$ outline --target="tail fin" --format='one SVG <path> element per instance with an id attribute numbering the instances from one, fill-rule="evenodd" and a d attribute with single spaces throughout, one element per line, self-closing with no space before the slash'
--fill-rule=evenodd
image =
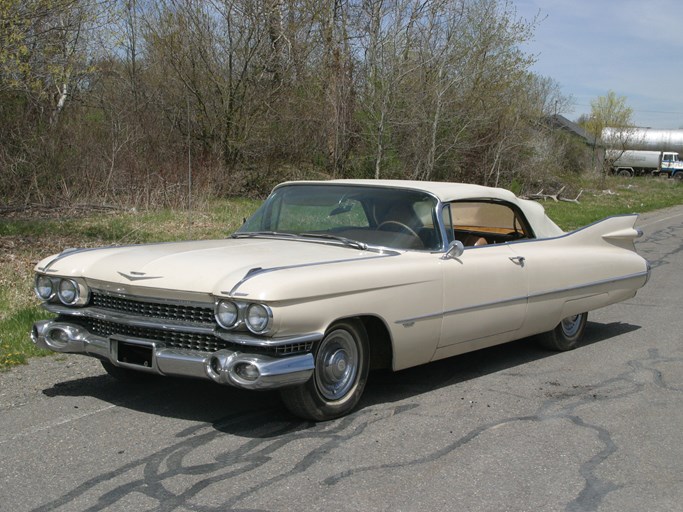
<path id="1" fill-rule="evenodd" d="M 638 237 L 642 236 L 642 231 L 634 227 L 638 217 L 635 213 L 628 215 L 624 215 L 609 217 L 569 233 L 569 236 L 584 239 L 589 242 L 599 239 L 616 246 L 631 250 L 635 250 L 634 242 Z"/>

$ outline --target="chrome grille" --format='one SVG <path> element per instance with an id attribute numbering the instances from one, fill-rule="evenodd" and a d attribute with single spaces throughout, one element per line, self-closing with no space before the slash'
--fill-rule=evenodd
<path id="1" fill-rule="evenodd" d="M 313 342 L 301 342 L 299 343 L 293 343 L 285 345 L 272 347 L 270 352 L 280 355 L 285 355 L 294 353 L 298 353 L 309 352 L 312 348 Z"/>
<path id="2" fill-rule="evenodd" d="M 247 346 L 225 340 L 211 334 L 191 332 L 180 332 L 167 329 L 133 326 L 121 323 L 105 320 L 90 318 L 74 318 L 62 319 L 71 323 L 77 323 L 93 334 L 106 338 L 116 335 L 136 339 L 162 342 L 166 347 L 207 352 L 214 352 L 221 349 L 259 353 L 275 356 L 282 356 L 306 352 L 312 350 L 312 342 L 293 343 L 279 346 L 265 347 L 259 347 L 251 345 Z"/>
<path id="3" fill-rule="evenodd" d="M 133 299 L 120 297 L 96 291 L 92 291 L 91 304 L 96 307 L 112 311 L 126 313 L 138 316 L 163 319 L 184 321 L 196 323 L 211 324 L 215 323 L 213 306 L 197 306 L 193 305 L 146 301 L 142 299 Z"/>
<path id="4" fill-rule="evenodd" d="M 108 337 L 116 335 L 139 339 L 162 342 L 168 347 L 211 352 L 224 348 L 229 344 L 210 334 L 181 332 L 168 330 L 134 326 L 98 319 L 86 319 L 87 329 L 94 334 L 104 337 Z"/>

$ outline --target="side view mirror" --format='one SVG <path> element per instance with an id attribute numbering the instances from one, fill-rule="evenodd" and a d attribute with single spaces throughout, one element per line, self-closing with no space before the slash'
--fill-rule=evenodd
<path id="1" fill-rule="evenodd" d="M 463 253 L 465 248 L 463 243 L 459 240 L 455 240 L 450 242 L 446 252 L 443 256 L 442 259 L 446 260 L 451 259 L 456 259 L 460 257 Z"/>

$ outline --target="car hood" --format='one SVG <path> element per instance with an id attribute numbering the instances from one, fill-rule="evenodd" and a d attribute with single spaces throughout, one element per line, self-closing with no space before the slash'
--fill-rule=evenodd
<path id="1" fill-rule="evenodd" d="M 234 291 L 247 275 L 275 270 L 336 264 L 362 259 L 382 258 L 387 254 L 316 242 L 264 239 L 228 239 L 203 241 L 167 243 L 66 251 L 58 255 L 47 258 L 37 265 L 36 270 L 52 275 L 82 277 L 87 280 L 114 283 L 130 286 L 216 294 Z"/>

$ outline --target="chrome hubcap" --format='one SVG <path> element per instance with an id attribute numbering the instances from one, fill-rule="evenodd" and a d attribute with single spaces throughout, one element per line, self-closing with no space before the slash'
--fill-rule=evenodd
<path id="1" fill-rule="evenodd" d="M 565 335 L 570 338 L 577 334 L 580 328 L 581 324 L 581 315 L 573 315 L 562 320 L 562 329 Z"/>
<path id="2" fill-rule="evenodd" d="M 323 341 L 317 354 L 315 375 L 318 388 L 323 397 L 329 400 L 337 400 L 345 396 L 354 385 L 358 369 L 358 348 L 352 335 L 346 331 L 340 329 L 329 334 Z"/>

